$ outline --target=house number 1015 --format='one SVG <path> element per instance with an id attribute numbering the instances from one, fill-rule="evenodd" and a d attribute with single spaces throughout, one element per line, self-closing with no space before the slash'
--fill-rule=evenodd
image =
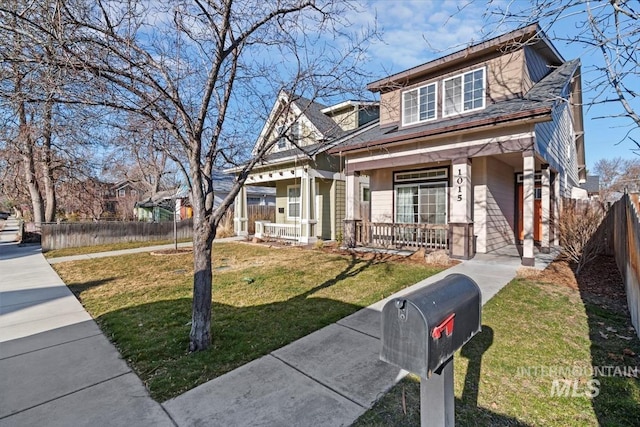
<path id="1" fill-rule="evenodd" d="M 461 169 L 459 167 L 458 172 L 456 179 L 457 189 L 457 201 L 462 201 L 463 199 L 463 189 L 464 177 L 463 177 Z"/>

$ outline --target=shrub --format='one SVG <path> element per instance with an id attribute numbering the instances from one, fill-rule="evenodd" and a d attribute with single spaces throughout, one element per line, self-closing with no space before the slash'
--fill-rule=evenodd
<path id="1" fill-rule="evenodd" d="M 584 265 L 594 260 L 604 247 L 604 242 L 595 235 L 604 217 L 605 213 L 601 206 L 592 202 L 587 201 L 565 200 L 563 204 L 559 221 L 560 243 L 563 248 L 563 256 L 570 262 L 576 264 L 576 274 L 578 274 Z"/>

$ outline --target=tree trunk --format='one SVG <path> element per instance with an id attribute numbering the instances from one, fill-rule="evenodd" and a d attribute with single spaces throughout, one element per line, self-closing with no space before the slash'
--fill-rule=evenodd
<path id="1" fill-rule="evenodd" d="M 53 172 L 54 167 L 53 163 L 52 148 L 52 117 L 53 103 L 49 99 L 45 104 L 43 136 L 44 141 L 43 144 L 44 156 L 42 164 L 43 168 L 43 180 L 46 200 L 44 221 L 48 222 L 54 222 L 57 208 L 56 198 L 55 183 Z"/>
<path id="2" fill-rule="evenodd" d="M 19 138 L 21 145 L 20 151 L 22 156 L 24 171 L 24 176 L 27 187 L 29 191 L 32 207 L 33 221 L 37 224 L 42 224 L 44 214 L 43 201 L 37 181 L 34 155 L 33 139 L 30 134 L 24 102 L 21 101 L 18 106 L 18 113 L 20 124 Z"/>
<path id="3" fill-rule="evenodd" d="M 189 351 L 193 352 L 207 349 L 211 343 L 211 310 L 212 288 L 212 246 L 215 235 L 214 228 L 209 220 L 210 212 L 207 208 L 206 195 L 200 172 L 199 151 L 195 152 L 190 160 L 192 171 L 198 171 L 192 175 L 192 183 L 193 233 L 194 280 L 193 285 L 192 320 L 190 335 Z"/>

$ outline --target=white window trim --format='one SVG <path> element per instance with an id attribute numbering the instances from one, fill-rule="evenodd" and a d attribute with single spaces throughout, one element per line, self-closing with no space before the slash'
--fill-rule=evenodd
<path id="1" fill-rule="evenodd" d="M 370 202 L 371 196 L 370 186 L 367 184 L 362 184 L 361 182 L 360 187 L 360 202 Z M 369 201 L 365 201 L 364 198 L 364 193 L 365 189 L 369 191 Z"/>
<path id="2" fill-rule="evenodd" d="M 431 182 L 432 181 L 417 182 L 409 184 L 394 184 L 394 209 L 393 216 L 394 222 L 399 223 L 397 219 L 398 209 L 398 198 L 397 200 L 398 193 L 396 190 L 399 188 L 418 187 L 418 219 L 420 219 L 421 212 L 420 211 L 420 203 L 419 199 L 420 195 L 419 190 L 420 186 L 443 187 L 445 188 L 445 224 L 448 224 L 449 218 L 449 202 L 448 204 L 449 196 L 449 182 L 444 180 Z M 418 222 L 417 224 L 426 224 Z"/>
<path id="3" fill-rule="evenodd" d="M 286 150 L 288 145 L 288 141 L 286 137 L 286 135 L 284 131 L 287 127 L 284 125 L 280 125 L 276 127 L 276 146 L 278 150 Z M 282 146 L 281 144 L 282 141 Z"/>
<path id="4" fill-rule="evenodd" d="M 302 197 L 301 186 L 298 184 L 294 185 L 288 185 L 287 187 L 286 204 L 286 216 L 287 220 L 298 220 L 301 218 L 302 208 Z M 299 216 L 290 216 L 289 211 L 290 202 L 289 195 L 289 190 L 292 188 L 296 188 L 300 189 L 300 194 L 298 202 L 299 206 Z"/>
<path id="5" fill-rule="evenodd" d="M 442 117 L 450 117 L 481 110 L 486 108 L 486 94 L 487 84 L 486 86 L 487 78 L 486 67 L 480 67 L 450 77 L 442 80 L 442 102 L 441 107 L 442 113 Z M 483 87 L 482 106 L 474 109 L 464 110 L 464 75 L 472 73 L 483 70 Z M 446 115 L 445 102 L 446 93 L 445 88 L 445 82 L 461 77 L 461 89 L 460 108 L 460 112 L 451 113 Z"/>
<path id="6" fill-rule="evenodd" d="M 401 97 L 401 103 L 402 125 L 405 126 L 436 120 L 438 117 L 438 107 L 437 103 L 438 93 L 438 82 L 434 82 L 428 84 L 406 90 L 402 92 Z M 434 111 L 434 117 L 422 120 L 419 119 L 420 115 L 420 96 L 419 91 L 423 88 L 428 87 L 433 85 L 435 90 L 434 95 L 435 102 Z M 418 107 L 418 121 L 408 122 L 406 121 L 405 108 L 405 94 L 413 91 L 417 91 L 418 99 L 417 97 Z"/>
<path id="7" fill-rule="evenodd" d="M 402 171 L 394 172 L 394 182 L 427 182 L 440 180 L 444 181 L 448 181 L 448 168 L 429 168 L 431 169 L 426 169 L 407 171 Z M 426 172 L 444 172 L 444 174 L 439 176 L 430 177 L 414 178 L 410 178 L 404 179 L 399 177 L 400 175 L 405 174 L 416 174 L 423 173 Z"/>

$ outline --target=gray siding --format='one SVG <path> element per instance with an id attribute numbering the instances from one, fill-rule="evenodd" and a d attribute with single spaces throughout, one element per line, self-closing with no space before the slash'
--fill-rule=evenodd
<path id="1" fill-rule="evenodd" d="M 552 121 L 541 123 L 535 125 L 535 149 L 553 169 L 559 172 L 560 176 L 560 197 L 571 197 L 571 189 L 578 185 L 579 180 L 578 175 L 577 154 L 574 139 L 574 133 L 570 109 L 566 102 L 559 102 L 552 112 Z"/>
<path id="2" fill-rule="evenodd" d="M 343 222 L 345 218 L 346 209 L 346 205 L 345 201 L 346 197 L 346 188 L 345 181 L 334 181 L 335 191 L 335 233 L 334 238 L 338 239 L 338 235 L 344 238 L 343 229 Z"/>
<path id="3" fill-rule="evenodd" d="M 316 199 L 317 201 L 323 204 L 317 208 L 321 215 L 319 220 L 321 227 L 321 232 L 318 237 L 320 237 L 325 240 L 329 240 L 332 239 L 331 214 L 331 185 L 332 181 L 318 180 L 319 193 Z"/>
<path id="4" fill-rule="evenodd" d="M 552 71 L 547 61 L 531 46 L 525 46 L 524 49 L 525 53 L 525 57 L 526 69 L 530 79 L 533 83 L 537 83 L 544 77 Z"/>

